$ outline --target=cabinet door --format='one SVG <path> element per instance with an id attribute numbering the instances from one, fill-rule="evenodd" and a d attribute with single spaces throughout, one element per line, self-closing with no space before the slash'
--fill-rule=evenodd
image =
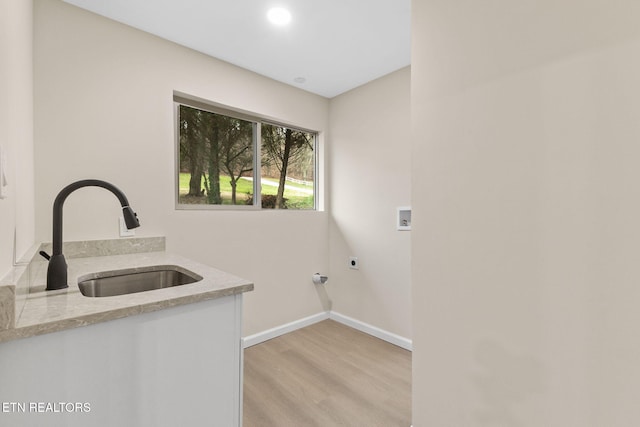
<path id="1" fill-rule="evenodd" d="M 111 426 L 115 425 L 160 426 L 192 425 L 203 426 L 240 426 L 241 396 L 241 294 L 157 311 L 92 325 L 0 344 L 0 403 L 0 425 L 22 426 Z"/>

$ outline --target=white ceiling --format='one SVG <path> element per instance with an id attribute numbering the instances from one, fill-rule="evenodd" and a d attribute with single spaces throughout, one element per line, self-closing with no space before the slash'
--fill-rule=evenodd
<path id="1" fill-rule="evenodd" d="M 330 98 L 410 64 L 410 0 L 152 0 L 63 0 L 69 3 L 134 27 L 293 86 Z M 291 23 L 285 27 L 276 27 L 266 19 L 267 11 L 274 6 L 286 7 L 292 14 Z M 301 77 L 306 80 L 300 84 L 294 80 Z"/>

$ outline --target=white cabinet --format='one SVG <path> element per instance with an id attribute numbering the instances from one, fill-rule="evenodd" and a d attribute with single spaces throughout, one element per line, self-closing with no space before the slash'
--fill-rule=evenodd
<path id="1" fill-rule="evenodd" d="M 36 426 L 121 426 L 152 427 L 197 426 L 233 427 L 241 425 L 242 383 L 241 311 L 243 294 L 238 294 L 43 335 L 0 343 L 0 425 L 17 427 Z"/>

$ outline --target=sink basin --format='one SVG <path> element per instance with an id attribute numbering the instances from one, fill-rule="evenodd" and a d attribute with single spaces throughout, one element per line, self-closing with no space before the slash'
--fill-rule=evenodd
<path id="1" fill-rule="evenodd" d="M 181 267 L 172 265 L 162 265 L 111 271 L 95 273 L 83 276 L 78 279 L 78 286 L 83 295 L 89 297 L 104 297 L 136 293 L 193 283 L 202 280 L 201 276 Z"/>

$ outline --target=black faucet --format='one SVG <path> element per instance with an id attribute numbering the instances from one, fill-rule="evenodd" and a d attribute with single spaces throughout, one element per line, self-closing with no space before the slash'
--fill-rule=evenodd
<path id="1" fill-rule="evenodd" d="M 53 206 L 53 252 L 49 260 L 47 275 L 47 283 L 46 290 L 54 290 L 67 288 L 67 265 L 62 250 L 63 244 L 62 240 L 63 218 L 63 205 L 66 198 L 74 191 L 82 187 L 93 186 L 104 188 L 112 192 L 119 200 L 121 204 L 124 218 L 127 229 L 131 229 L 139 227 L 139 222 L 137 218 L 137 214 L 129 207 L 129 203 L 123 192 L 113 185 L 104 181 L 91 179 L 74 182 L 62 189 L 55 199 Z"/>

